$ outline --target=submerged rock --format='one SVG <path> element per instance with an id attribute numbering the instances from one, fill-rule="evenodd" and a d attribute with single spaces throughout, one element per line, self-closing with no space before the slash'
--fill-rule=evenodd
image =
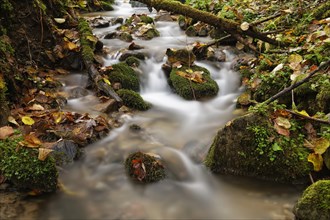
<path id="1" fill-rule="evenodd" d="M 302 196 L 295 205 L 293 209 L 293 213 L 295 214 L 297 220 L 330 220 L 330 180 L 321 180 L 316 182 L 310 186 L 304 191 Z"/>
<path id="2" fill-rule="evenodd" d="M 311 164 L 306 160 L 309 153 L 308 149 L 303 146 L 303 138 L 298 138 L 298 135 L 302 133 L 297 125 L 290 128 L 291 138 L 278 134 L 275 130 L 273 125 L 269 120 L 267 116 L 263 116 L 256 113 L 251 113 L 230 121 L 225 127 L 218 132 L 215 138 L 206 158 L 205 163 L 213 172 L 255 177 L 260 179 L 264 179 L 273 181 L 291 183 L 304 183 L 309 181 L 308 176 L 312 169 Z"/>
<path id="3" fill-rule="evenodd" d="M 74 141 L 66 140 L 62 140 L 54 145 L 51 149 L 54 151 L 50 153 L 56 160 L 56 164 L 61 165 L 69 164 L 72 163 L 77 156 L 79 151 L 78 145 L 73 142 Z"/>
<path id="4" fill-rule="evenodd" d="M 134 180 L 144 183 L 156 182 L 165 178 L 166 175 L 164 166 L 160 160 L 160 156 L 148 153 L 136 152 L 129 155 L 125 162 L 125 167 L 126 171 L 130 177 Z"/>

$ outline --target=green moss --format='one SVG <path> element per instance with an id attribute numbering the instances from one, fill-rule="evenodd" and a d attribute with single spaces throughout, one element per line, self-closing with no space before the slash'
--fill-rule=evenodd
<path id="1" fill-rule="evenodd" d="M 143 183 L 147 183 L 154 182 L 164 179 L 166 176 L 165 170 L 163 164 L 154 157 L 144 153 L 140 152 L 136 152 L 129 155 L 125 162 L 125 168 L 129 176 L 135 180 L 137 180 Z M 142 166 L 143 163 L 144 169 L 138 166 Z"/>
<path id="2" fill-rule="evenodd" d="M 176 93 L 185 99 L 190 100 L 195 99 L 199 99 L 212 97 L 217 95 L 219 88 L 216 82 L 212 79 L 208 70 L 202 67 L 196 66 L 191 67 L 192 71 L 203 71 L 203 77 L 206 81 L 201 83 L 194 82 L 177 74 L 176 75 L 176 71 L 185 71 L 189 69 L 188 67 L 184 66 L 183 67 L 179 69 L 175 69 L 173 68 L 170 74 L 169 83 L 173 88 Z"/>
<path id="3" fill-rule="evenodd" d="M 309 152 L 303 145 L 304 135 L 302 135 L 303 129 L 297 122 L 291 119 L 290 138 L 279 134 L 275 130 L 273 124 L 268 120 L 268 116 L 263 116 L 255 113 L 240 117 L 234 120 L 227 126 L 218 132 L 215 138 L 204 163 L 214 172 L 227 173 L 246 176 L 252 176 L 258 178 L 281 182 L 286 182 L 290 183 L 295 182 L 299 183 L 308 181 L 308 175 L 312 168 L 307 159 Z"/>
<path id="4" fill-rule="evenodd" d="M 129 56 L 125 61 L 126 64 L 132 67 L 138 67 L 140 64 L 140 60 L 137 58 L 133 56 Z"/>
<path id="5" fill-rule="evenodd" d="M 141 15 L 140 18 L 143 23 L 149 24 L 153 24 L 154 22 L 153 18 L 150 17 L 146 15 Z"/>
<path id="6" fill-rule="evenodd" d="M 119 82 L 122 86 L 122 88 L 131 90 L 135 91 L 139 91 L 140 87 L 139 82 L 139 78 L 138 76 L 132 68 L 125 63 L 120 63 L 112 65 L 113 69 L 108 71 L 107 72 L 110 82 L 113 83 Z"/>
<path id="7" fill-rule="evenodd" d="M 23 140 L 21 135 L 17 137 L 3 140 L 0 141 L 0 168 L 3 175 L 10 181 L 19 189 L 36 189 L 47 192 L 55 191 L 57 187 L 57 181 L 58 173 L 55 164 L 55 160 L 49 156 L 45 161 L 38 160 L 38 150 L 36 149 L 22 147 L 20 149 L 18 143 Z"/>
<path id="8" fill-rule="evenodd" d="M 314 114 L 318 112 L 322 112 L 329 113 L 330 105 L 330 76 L 326 74 L 319 74 L 321 75 L 316 75 L 309 80 L 309 81 L 294 89 L 295 102 L 299 110 L 306 110 L 310 114 Z M 303 79 L 308 75 L 302 74 L 296 78 L 295 82 Z"/>
<path id="9" fill-rule="evenodd" d="M 78 27 L 80 35 L 81 51 L 82 56 L 85 62 L 92 62 L 94 59 L 94 53 L 96 41 L 91 29 L 88 23 L 85 19 L 81 18 L 80 17 Z"/>
<path id="10" fill-rule="evenodd" d="M 304 192 L 302 196 L 298 201 L 294 208 L 294 213 L 298 219 L 303 220 L 326 220 L 330 219 L 330 180 L 320 180 L 308 187 Z"/>
<path id="11" fill-rule="evenodd" d="M 117 91 L 117 93 L 123 101 L 124 105 L 125 105 L 133 109 L 139 110 L 142 111 L 148 110 L 151 107 L 149 103 L 145 102 L 141 96 L 136 92 L 131 90 L 125 89 L 121 89 Z"/>

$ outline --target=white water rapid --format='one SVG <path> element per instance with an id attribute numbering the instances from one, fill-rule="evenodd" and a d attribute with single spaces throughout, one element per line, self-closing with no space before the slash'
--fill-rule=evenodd
<path id="1" fill-rule="evenodd" d="M 187 101 L 172 92 L 167 84 L 161 65 L 165 62 L 165 52 L 167 48 L 182 48 L 196 41 L 209 42 L 211 38 L 194 38 L 186 37 L 176 22 L 156 22 L 156 26 L 161 36 L 148 41 L 134 39 L 135 43 L 144 47 L 143 52 L 147 53 L 149 58 L 141 64 L 141 94 L 146 101 L 151 102 L 153 106 L 149 111 L 124 116 L 125 123 L 122 127 L 113 130 L 106 138 L 91 146 L 86 147 L 86 157 L 82 162 L 75 164 L 69 172 L 61 177 L 62 181 L 67 189 L 67 193 L 54 196 L 49 203 L 45 205 L 42 217 L 48 219 L 188 219 L 291 219 L 290 209 L 297 196 L 297 190 L 288 186 L 277 185 L 243 178 L 213 175 L 201 163 L 207 152 L 218 129 L 233 117 L 234 101 L 240 93 L 240 76 L 229 68 L 235 56 L 230 48 L 224 49 L 227 58 L 225 63 L 198 62 L 197 64 L 206 67 L 219 85 L 220 89 L 219 95 L 208 101 Z M 164 180 L 153 184 L 141 185 L 131 182 L 125 173 L 123 162 L 128 154 L 138 150 L 155 153 L 162 157 L 169 172 L 168 177 Z M 145 8 L 132 8 L 127 1 L 118 1 L 114 11 L 91 14 L 87 16 L 122 17 L 126 18 L 135 13 L 146 13 L 154 18 L 156 12 L 151 13 Z M 117 58 L 121 48 L 126 48 L 129 44 L 122 41 L 113 39 L 109 40 L 102 39 L 103 43 L 111 52 L 105 59 L 105 66 L 119 62 Z M 87 112 L 97 100 L 92 93 L 82 98 L 69 100 L 67 108 L 71 110 Z M 74 85 L 80 85 L 85 82 L 83 75 L 75 75 L 67 79 L 67 86 Z M 107 32 L 114 30 L 113 26 L 107 28 L 95 29 L 94 33 L 99 36 L 103 36 Z M 142 131 L 133 131 L 128 128 L 134 123 L 141 127 Z"/>

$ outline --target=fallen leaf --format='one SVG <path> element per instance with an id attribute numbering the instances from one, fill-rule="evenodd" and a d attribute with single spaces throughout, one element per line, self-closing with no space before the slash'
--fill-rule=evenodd
<path id="1" fill-rule="evenodd" d="M 5 139 L 13 134 L 14 134 L 14 129 L 10 126 L 3 126 L 5 127 L 0 127 L 0 140 L 4 140 Z"/>
<path id="2" fill-rule="evenodd" d="M 27 125 L 33 125 L 35 122 L 31 117 L 27 116 L 23 116 L 21 119 L 24 124 Z"/>
<path id="3" fill-rule="evenodd" d="M 37 111 L 41 111 L 45 110 L 44 107 L 39 104 L 34 104 L 26 109 L 29 109 L 27 110 Z"/>
<path id="4" fill-rule="evenodd" d="M 54 18 L 55 22 L 56 22 L 60 24 L 64 23 L 66 20 L 65 18 Z"/>
<path id="5" fill-rule="evenodd" d="M 282 127 L 286 129 L 288 129 L 292 126 L 291 125 L 290 121 L 286 118 L 282 117 L 279 117 L 275 119 L 275 123 Z"/>
<path id="6" fill-rule="evenodd" d="M 274 123 L 274 128 L 277 132 L 277 133 L 285 136 L 288 137 L 290 136 L 290 132 L 289 130 L 284 128 L 280 126 L 275 122 Z"/>
<path id="7" fill-rule="evenodd" d="M 24 136 L 24 143 L 23 141 L 24 146 L 32 148 L 35 148 L 40 146 L 42 142 L 41 141 L 36 135 L 34 132 L 32 132 Z"/>
<path id="8" fill-rule="evenodd" d="M 54 150 L 45 148 L 39 148 L 38 151 L 39 151 L 38 158 L 39 160 L 43 161 L 48 157 L 49 153 L 50 153 Z"/>
<path id="9" fill-rule="evenodd" d="M 314 170 L 315 171 L 320 171 L 322 169 L 323 163 L 323 159 L 321 155 L 319 154 L 311 153 L 310 155 L 309 153 L 307 160 L 308 158 L 308 162 L 311 162 L 313 164 Z"/>
<path id="10" fill-rule="evenodd" d="M 323 155 L 324 162 L 327 168 L 330 170 L 330 148 L 327 149 L 327 150 Z"/>
<path id="11" fill-rule="evenodd" d="M 312 145 L 314 146 L 314 151 L 316 154 L 320 154 L 320 155 L 324 153 L 329 147 L 330 143 L 326 138 L 320 137 L 322 138 L 316 138 L 311 140 Z"/>
<path id="12" fill-rule="evenodd" d="M 19 126 L 19 125 L 16 120 L 13 116 L 9 116 L 8 118 L 8 122 L 9 122 L 18 126 Z"/>

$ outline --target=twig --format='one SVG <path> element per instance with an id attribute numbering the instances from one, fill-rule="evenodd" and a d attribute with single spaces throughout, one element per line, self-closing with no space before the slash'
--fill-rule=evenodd
<path id="1" fill-rule="evenodd" d="M 284 13 L 280 12 L 275 13 L 274 15 L 258 20 L 254 22 L 251 22 L 250 24 L 251 26 L 255 26 L 270 20 L 278 17 L 282 15 Z"/>
<path id="2" fill-rule="evenodd" d="M 286 111 L 292 113 L 290 114 L 296 115 L 303 118 L 314 121 L 321 123 L 330 124 L 330 120 L 326 121 L 328 120 L 325 120 L 319 119 L 304 115 L 294 111 L 287 109 L 286 110 Z"/>
<path id="3" fill-rule="evenodd" d="M 276 30 L 263 32 L 261 33 L 266 35 L 279 33 L 284 31 L 287 29 L 278 29 Z"/>
<path id="4" fill-rule="evenodd" d="M 325 67 L 329 66 L 330 62 L 330 58 L 329 60 L 323 63 L 316 69 L 310 73 L 309 73 L 307 77 L 295 83 L 279 92 L 267 100 L 263 102 L 266 104 L 268 104 L 272 102 L 280 97 L 286 93 L 294 89 L 308 81 L 313 75 Z"/>

